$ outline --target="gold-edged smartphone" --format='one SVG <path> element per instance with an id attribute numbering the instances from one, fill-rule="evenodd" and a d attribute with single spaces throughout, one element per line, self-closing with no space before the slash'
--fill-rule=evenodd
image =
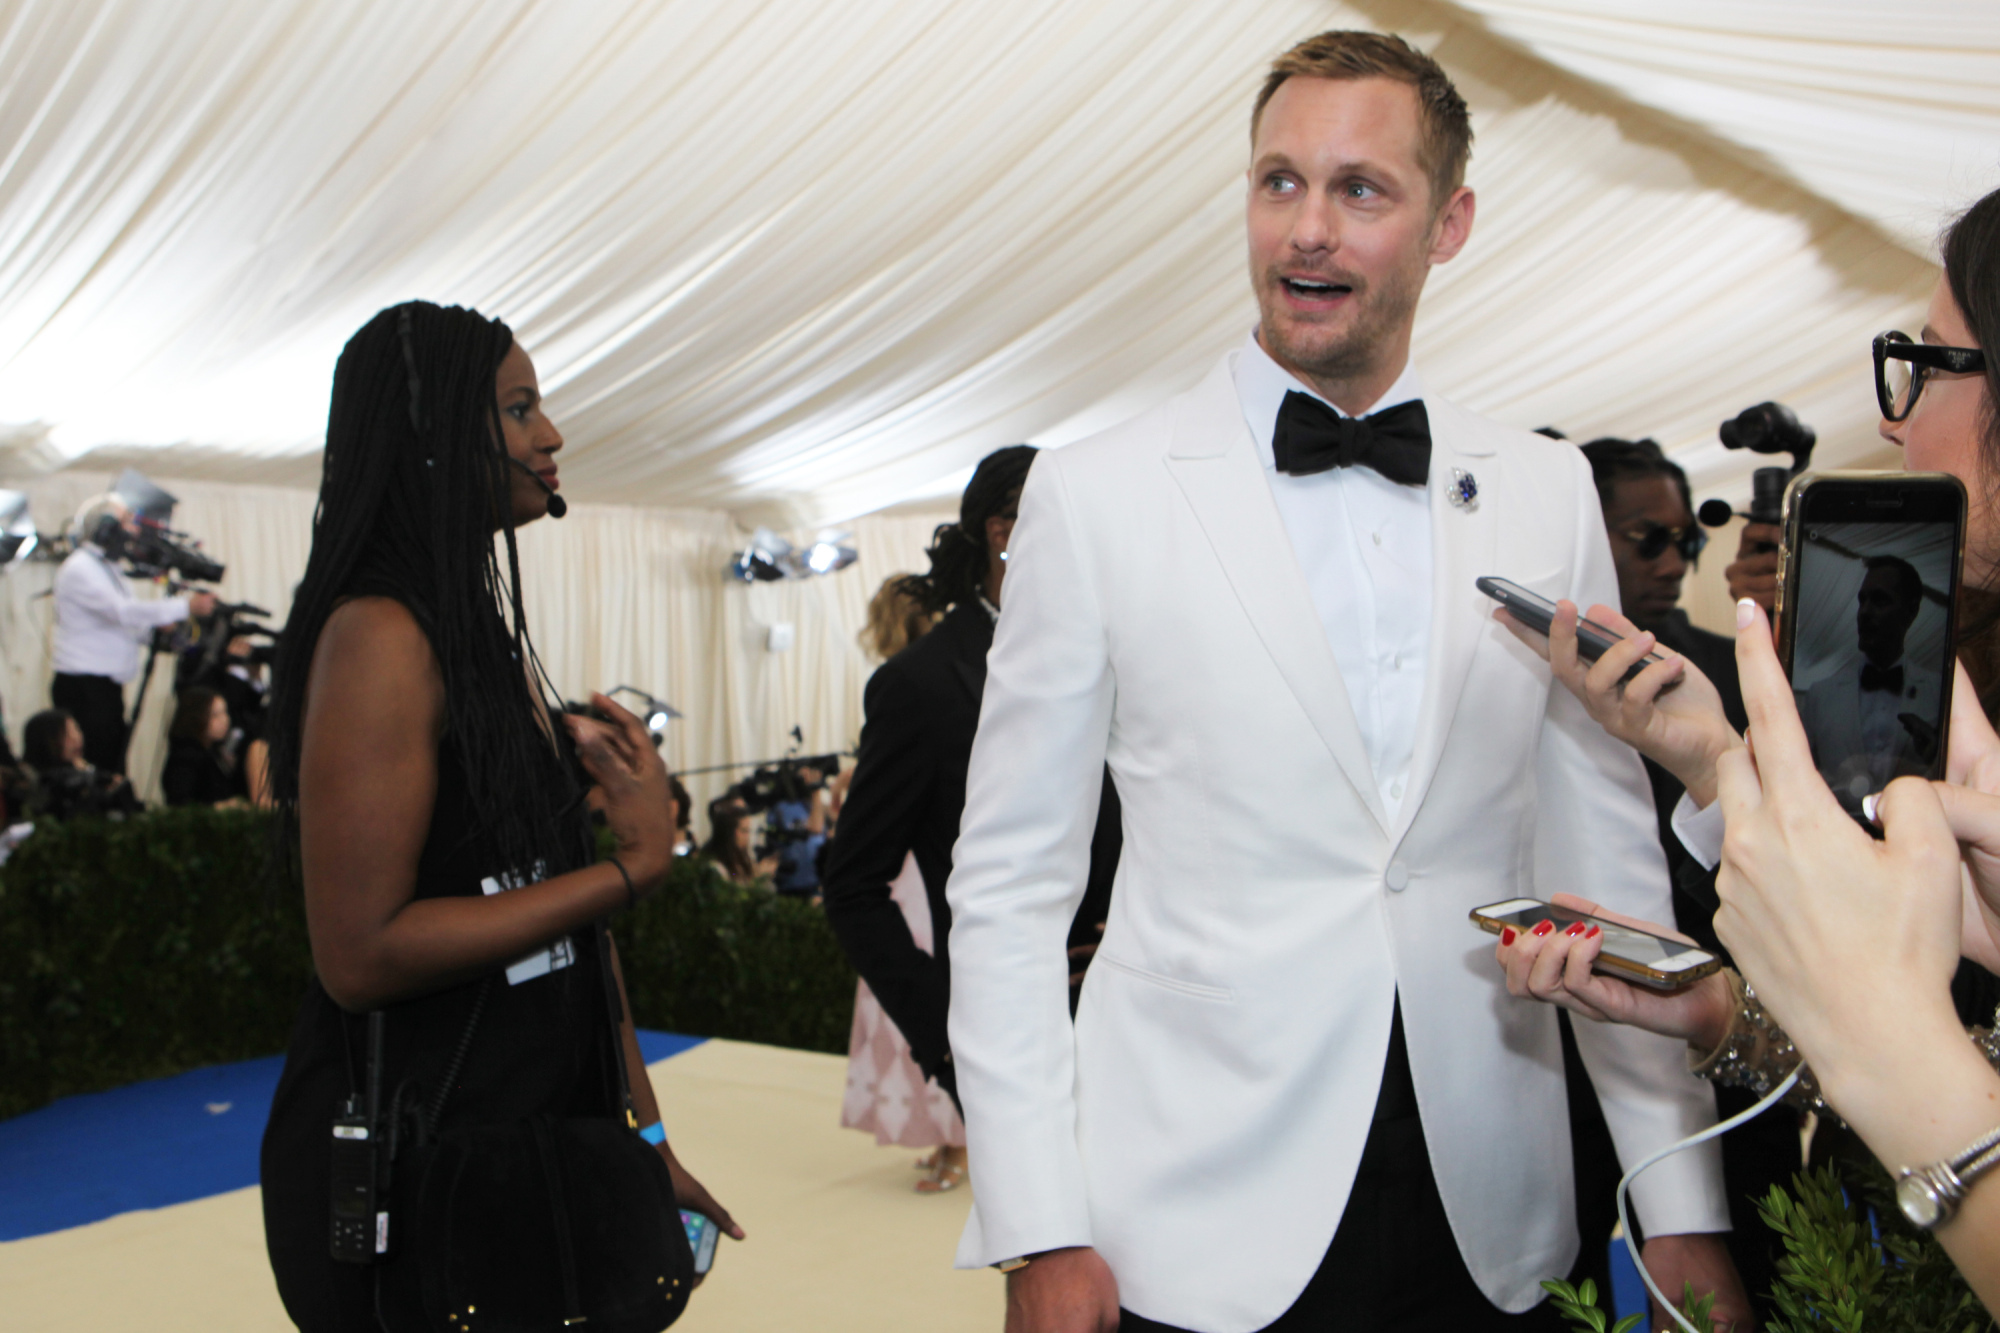
<path id="1" fill-rule="evenodd" d="M 1552 921 L 1559 930 L 1578 922 L 1593 924 L 1602 930 L 1602 946 L 1592 971 L 1659 991 L 1677 991 L 1720 969 L 1722 960 L 1699 946 L 1656 935 L 1536 899 L 1520 898 L 1473 909 L 1468 918 L 1479 927 L 1497 936 L 1508 925 L 1525 934 L 1544 920 Z"/>
<path id="2" fill-rule="evenodd" d="M 1898 776 L 1941 778 L 1945 769 L 1957 633 L 1956 611 L 1966 527 L 1966 492 L 1956 477 L 1940 473 L 1834 472 L 1802 474 L 1787 488 L 1777 607 L 1777 645 L 1817 767 L 1843 808 L 1872 831 L 1863 804 Z"/>

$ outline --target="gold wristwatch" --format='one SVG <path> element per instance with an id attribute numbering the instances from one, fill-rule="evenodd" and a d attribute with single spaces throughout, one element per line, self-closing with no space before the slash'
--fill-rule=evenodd
<path id="1" fill-rule="evenodd" d="M 1019 1256 L 995 1263 L 993 1267 L 997 1269 L 1004 1274 L 1015 1272 L 1028 1266 L 1032 1261 L 1031 1256 Z"/>

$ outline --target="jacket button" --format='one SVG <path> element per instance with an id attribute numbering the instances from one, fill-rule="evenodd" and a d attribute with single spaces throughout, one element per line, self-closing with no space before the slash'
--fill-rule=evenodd
<path id="1" fill-rule="evenodd" d="M 1388 867 L 1385 877 L 1385 883 L 1391 891 L 1400 892 L 1405 889 L 1409 881 L 1409 873 L 1405 864 L 1399 861 L 1393 863 Z"/>

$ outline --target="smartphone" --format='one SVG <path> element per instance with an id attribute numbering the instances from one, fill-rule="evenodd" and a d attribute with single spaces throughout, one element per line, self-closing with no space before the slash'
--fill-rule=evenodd
<path id="1" fill-rule="evenodd" d="M 1777 612 L 1778 648 L 1817 767 L 1843 808 L 1872 831 L 1863 803 L 1898 776 L 1943 777 L 1955 662 L 1956 602 L 1962 569 L 1967 499 L 1959 480 L 1942 473 L 1806 473 L 1792 482 L 1785 499 L 1785 540 L 1780 552 Z"/>
<path id="2" fill-rule="evenodd" d="M 715 1256 L 719 1231 L 713 1220 L 703 1214 L 682 1209 L 680 1215 L 694 1257 L 694 1273 L 698 1276 L 704 1275 L 710 1270 Z"/>
<path id="3" fill-rule="evenodd" d="M 1478 590 L 1501 604 L 1517 621 L 1547 636 L 1557 610 L 1554 602 L 1509 580 L 1493 576 L 1476 578 L 1475 585 Z M 1580 618 L 1578 625 L 1578 652 L 1585 661 L 1595 662 L 1613 645 L 1622 641 L 1623 635 L 1587 618 Z M 1649 653 L 1632 667 L 1621 680 L 1629 681 L 1647 667 L 1665 660 L 1656 653 Z"/>
<path id="4" fill-rule="evenodd" d="M 1598 926 L 1602 932 L 1602 947 L 1592 971 L 1660 991 L 1676 991 L 1717 971 L 1722 965 L 1720 958 L 1695 945 L 1656 935 L 1534 899 L 1520 898 L 1476 908 L 1470 914 L 1470 921 L 1493 935 L 1510 926 L 1524 933 L 1546 919 L 1562 930 L 1579 921 Z"/>

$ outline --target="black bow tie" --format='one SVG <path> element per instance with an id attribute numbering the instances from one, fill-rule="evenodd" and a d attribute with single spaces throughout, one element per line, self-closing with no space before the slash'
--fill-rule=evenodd
<path id="1" fill-rule="evenodd" d="M 1863 692 L 1881 691 L 1900 696 L 1902 692 L 1904 680 L 1904 670 L 1901 664 L 1888 667 L 1878 667 L 1864 662 L 1861 669 L 1860 687 Z"/>
<path id="2" fill-rule="evenodd" d="M 1343 417 L 1310 395 L 1288 390 L 1281 405 L 1272 441 L 1277 470 L 1292 476 L 1312 475 L 1338 467 L 1357 465 L 1368 466 L 1395 483 L 1422 487 L 1427 483 L 1431 445 L 1427 414 L 1421 400 L 1412 400 L 1363 418 Z"/>

